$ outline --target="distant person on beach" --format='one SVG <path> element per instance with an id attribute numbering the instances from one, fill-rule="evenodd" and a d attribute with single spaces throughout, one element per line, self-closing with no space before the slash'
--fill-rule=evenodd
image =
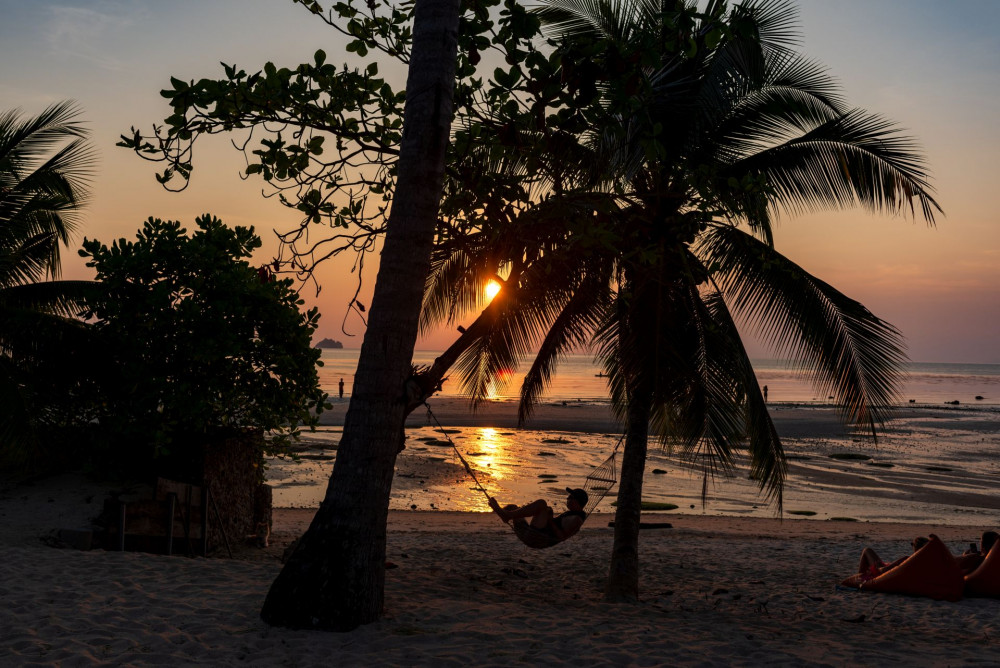
<path id="1" fill-rule="evenodd" d="M 858 568 L 858 573 L 868 579 L 876 577 L 900 565 L 912 555 L 906 555 L 892 562 L 887 563 L 882 560 L 872 548 L 866 547 L 862 553 Z M 911 543 L 914 554 L 929 541 L 928 537 L 920 536 L 913 539 Z"/>
<path id="2" fill-rule="evenodd" d="M 765 403 L 768 401 L 768 389 L 767 385 L 764 385 L 762 389 L 763 396 Z"/>
<path id="3" fill-rule="evenodd" d="M 543 498 L 523 506 L 509 505 L 501 507 L 494 497 L 489 499 L 489 505 L 498 516 L 506 522 L 511 521 L 525 523 L 528 527 L 549 537 L 553 544 L 564 541 L 578 532 L 587 516 L 583 510 L 589 499 L 587 492 L 579 488 L 574 489 L 566 487 L 568 495 L 566 502 L 568 510 L 557 516 Z"/>
<path id="4" fill-rule="evenodd" d="M 339 382 L 339 398 L 342 399 L 344 395 L 344 380 L 342 377 Z"/>

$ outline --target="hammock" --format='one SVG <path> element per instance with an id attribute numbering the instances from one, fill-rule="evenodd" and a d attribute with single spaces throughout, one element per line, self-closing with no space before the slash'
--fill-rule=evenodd
<path id="1" fill-rule="evenodd" d="M 588 504 L 582 509 L 588 518 L 617 482 L 617 468 L 616 461 L 617 453 L 624 440 L 624 434 L 617 442 L 608 458 L 598 466 L 586 477 L 582 488 L 588 495 Z M 514 520 L 506 522 L 522 542 L 530 548 L 541 549 L 555 545 L 558 541 L 553 542 L 552 537 L 547 533 L 531 527 L 525 520 Z M 437 430 L 445 437 L 478 489 L 489 501 L 492 497 L 479 480 L 475 472 L 434 414 L 429 404 L 424 402 L 428 415 L 437 426 Z"/>

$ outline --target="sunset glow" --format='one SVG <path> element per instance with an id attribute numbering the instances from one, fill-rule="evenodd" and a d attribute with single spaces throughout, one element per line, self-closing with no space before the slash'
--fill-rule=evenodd
<path id="1" fill-rule="evenodd" d="M 501 290 L 501 285 L 496 281 L 491 280 L 486 286 L 485 292 L 487 299 L 491 301 Z"/>
<path id="2" fill-rule="evenodd" d="M 909 354 L 914 361 L 1000 362 L 997 334 L 1000 329 L 1000 226 L 989 196 L 999 173 L 993 154 L 1000 141 L 1000 126 L 994 122 L 1000 110 L 1000 49 L 991 28 L 1000 20 L 1000 3 L 978 2 L 974 21 L 948 3 L 796 0 L 805 55 L 829 68 L 841 84 L 847 103 L 889 117 L 916 139 L 927 158 L 933 186 L 946 213 L 935 228 L 885 216 L 876 217 L 863 210 L 798 212 L 779 216 L 774 243 L 787 257 L 899 328 L 907 338 Z M 63 254 L 63 278 L 92 279 L 94 274 L 75 253 L 83 236 L 105 240 L 132 236 L 149 215 L 191 224 L 195 216 L 209 211 L 230 225 L 254 225 L 265 241 L 254 262 L 271 260 L 276 248 L 271 231 L 296 225 L 301 213 L 261 196 L 262 180 L 238 178 L 244 161 L 226 137 L 200 144 L 192 185 L 182 193 L 168 193 L 154 180 L 157 167 L 114 145 L 131 126 L 147 130 L 171 112 L 158 91 L 170 86 L 170 75 L 185 81 L 221 77 L 220 60 L 255 72 L 269 60 L 284 68 L 308 62 L 321 45 L 332 62 L 361 67 L 370 60 L 345 51 L 346 42 L 308 12 L 265 0 L 220 0 L 199 6 L 196 20 L 170 3 L 39 2 L 8 4 L 0 40 L 0 78 L 5 108 L 37 113 L 52 101 L 71 99 L 80 104 L 101 157 L 89 206 L 83 211 L 79 231 Z M 310 286 L 302 292 L 306 307 L 318 306 L 323 314 L 316 337 L 346 338 L 346 347 L 359 348 L 365 324 L 353 314 L 340 329 L 358 283 L 353 255 L 347 254 L 325 263 L 316 277 L 323 289 L 318 297 Z M 444 327 L 423 333 L 418 349 L 443 350 L 454 340 L 454 328 Z M 358 301 L 370 305 L 378 254 L 367 261 Z M 387 67 L 378 74 L 397 87 L 405 86 L 405 69 Z M 750 337 L 746 343 L 752 357 L 772 357 L 769 347 Z M 244 39 L 261 25 L 269 26 L 267 43 Z M 177 50 L 168 36 L 185 34 L 185 49 Z M 483 296 L 494 299 L 501 285 L 490 284 Z M 844 49 L 843 34 L 862 47 Z"/>

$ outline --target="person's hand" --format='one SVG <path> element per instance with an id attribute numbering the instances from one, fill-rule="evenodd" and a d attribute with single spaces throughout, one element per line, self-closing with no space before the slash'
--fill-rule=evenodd
<path id="1" fill-rule="evenodd" d="M 490 497 L 488 503 L 492 510 L 502 519 L 506 522 L 508 519 L 505 512 L 501 508 L 499 504 L 494 497 Z"/>

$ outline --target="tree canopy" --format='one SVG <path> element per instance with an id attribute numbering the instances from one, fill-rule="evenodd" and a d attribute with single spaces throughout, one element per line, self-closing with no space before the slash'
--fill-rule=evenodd
<path id="1" fill-rule="evenodd" d="M 196 219 L 197 230 L 189 235 L 179 222 L 149 218 L 133 240 L 120 239 L 108 244 L 85 238 L 80 254 L 96 272 L 96 284 L 86 302 L 86 316 L 91 319 L 102 365 L 96 388 L 95 414 L 104 431 L 145 445 L 134 455 L 141 464 L 170 451 L 174 442 L 200 437 L 220 429 L 262 429 L 272 434 L 271 448 L 278 448 L 303 425 L 313 425 L 326 400 L 319 386 L 317 366 L 320 353 L 310 343 L 320 315 L 315 308 L 305 311 L 290 279 L 277 280 L 267 268 L 252 267 L 248 260 L 262 242 L 251 227 L 227 228 L 219 219 L 206 215 Z"/>

